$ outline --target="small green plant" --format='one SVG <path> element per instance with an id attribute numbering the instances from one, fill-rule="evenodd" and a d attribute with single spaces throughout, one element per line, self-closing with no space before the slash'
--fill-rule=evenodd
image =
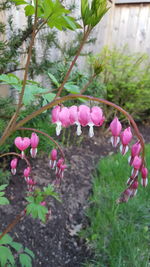
<path id="1" fill-rule="evenodd" d="M 8 234 L 7 234 L 1 238 L 0 243 L 0 266 L 6 266 L 13 267 L 18 266 L 14 263 L 17 262 L 19 263 L 21 267 L 31 267 L 32 265 L 32 259 L 34 259 L 34 254 L 31 250 L 26 247 L 24 248 L 20 243 L 13 241 L 12 237 Z M 15 254 L 14 252 L 15 250 Z"/>
<path id="2" fill-rule="evenodd" d="M 97 173 L 94 178 L 93 183 L 93 193 L 89 200 L 90 206 L 86 213 L 89 221 L 89 225 L 81 234 L 82 237 L 86 238 L 88 246 L 92 249 L 94 256 L 93 263 L 92 261 L 86 264 L 86 266 L 101 267 L 109 266 L 116 267 L 130 266 L 137 267 L 149 267 L 149 244 L 149 231 L 148 231 L 150 216 L 148 212 L 150 202 L 149 198 L 150 188 L 146 192 L 140 189 L 140 194 L 137 195 L 134 201 L 130 201 L 127 205 L 116 205 L 115 200 L 120 189 L 126 181 L 122 178 L 126 176 L 128 177 L 130 172 L 130 167 L 126 168 L 125 166 L 128 155 L 124 157 L 124 159 L 120 161 L 120 155 L 116 154 L 101 160 L 97 167 Z M 148 145 L 146 150 L 147 152 L 147 161 L 150 162 L 150 145 Z M 150 164 L 147 165 L 150 171 Z"/>

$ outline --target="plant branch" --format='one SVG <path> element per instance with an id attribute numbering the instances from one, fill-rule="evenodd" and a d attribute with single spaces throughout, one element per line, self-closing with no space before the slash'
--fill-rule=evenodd
<path id="1" fill-rule="evenodd" d="M 55 98 L 58 98 L 60 95 L 63 89 L 65 84 L 69 77 L 71 71 L 77 60 L 84 45 L 91 31 L 91 28 L 88 28 L 84 33 L 83 38 L 81 42 L 78 50 L 67 72 L 62 83 L 58 89 L 58 91 Z"/>
<path id="2" fill-rule="evenodd" d="M 120 112 L 128 119 L 132 126 L 134 130 L 136 136 L 140 141 L 142 148 L 143 151 L 142 156 L 144 159 L 145 151 L 145 147 L 143 138 L 137 126 L 137 125 L 131 115 L 122 108 L 119 106 L 107 100 L 95 97 L 85 95 L 75 94 L 69 94 L 71 95 L 64 96 L 58 99 L 56 99 L 50 103 L 42 107 L 38 110 L 37 110 L 16 124 L 13 130 L 14 131 L 15 131 L 22 126 L 27 122 L 43 112 L 57 105 L 66 101 L 81 98 L 87 100 L 105 104 L 109 106 L 111 106 Z M 1 145 L 1 140 L 0 143 Z"/>
<path id="3" fill-rule="evenodd" d="M 93 81 L 94 79 L 97 75 L 98 74 L 94 73 L 89 80 L 85 85 L 81 91 L 80 92 L 82 95 L 84 93 L 89 86 Z"/>
<path id="4" fill-rule="evenodd" d="M 13 155 L 14 156 L 20 157 L 22 160 L 22 156 L 20 154 L 13 152 L 7 152 L 9 153 L 5 153 L 1 155 L 0 154 L 0 159 L 2 157 L 9 156 Z M 26 157 L 24 157 L 23 160 L 25 160 L 27 165 L 30 167 L 31 170 L 31 166 L 30 163 Z"/>
<path id="5" fill-rule="evenodd" d="M 26 210 L 24 209 L 20 214 L 16 216 L 16 217 L 7 227 L 0 236 L 0 241 L 4 235 L 11 231 L 18 222 L 22 219 L 23 219 L 26 214 Z"/>
<path id="6" fill-rule="evenodd" d="M 32 52 L 32 48 L 34 44 L 35 34 L 38 20 L 37 13 L 38 0 L 36 0 L 35 17 L 33 28 L 31 40 L 28 54 L 26 63 L 25 68 L 24 76 L 22 89 L 20 95 L 18 105 L 16 111 L 8 124 L 8 125 L 2 137 L 2 139 L 4 138 L 5 140 L 5 135 L 7 136 L 8 131 L 12 132 L 15 123 L 17 119 L 20 109 L 22 105 L 23 96 L 24 96 L 25 87 L 27 79 L 28 72 L 31 56 Z"/>
<path id="7" fill-rule="evenodd" d="M 58 148 L 61 154 L 65 161 L 65 156 L 63 151 L 60 145 L 50 136 L 46 133 L 37 129 L 31 128 L 22 127 L 17 130 L 27 130 L 36 132 L 41 134 L 45 136 L 53 142 Z"/>

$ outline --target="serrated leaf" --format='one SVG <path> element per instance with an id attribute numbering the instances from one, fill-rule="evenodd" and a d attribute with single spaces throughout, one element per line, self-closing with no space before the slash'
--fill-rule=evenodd
<path id="1" fill-rule="evenodd" d="M 34 14 L 35 13 L 35 9 L 32 5 L 28 5 L 24 8 L 25 10 L 25 14 L 26 16 L 30 16 Z"/>
<path id="2" fill-rule="evenodd" d="M 46 186 L 48 187 L 44 187 L 44 193 L 46 196 L 50 196 L 54 197 L 57 201 L 61 202 L 61 201 L 57 192 L 54 191 L 54 187 L 51 185 Z"/>
<path id="3" fill-rule="evenodd" d="M 11 245 L 10 246 L 16 250 L 18 253 L 22 248 L 23 250 L 23 248 L 22 244 L 21 244 L 17 242 L 13 242 L 9 244 Z"/>
<path id="4" fill-rule="evenodd" d="M 47 92 L 47 89 L 42 88 L 37 86 L 38 85 L 31 84 L 27 84 L 25 88 L 25 90 L 23 98 L 23 102 L 26 106 L 27 105 L 31 104 L 32 101 L 34 101 L 36 95 L 41 94 Z M 23 86 L 13 86 L 19 91 L 21 91 L 22 87 Z"/>
<path id="5" fill-rule="evenodd" d="M 34 201 L 34 197 L 32 196 L 28 196 L 30 197 L 26 197 L 26 200 L 31 203 L 35 202 Z"/>
<path id="6" fill-rule="evenodd" d="M 5 205 L 9 204 L 9 200 L 5 197 L 0 197 L 0 205 Z"/>
<path id="7" fill-rule="evenodd" d="M 38 205 L 38 218 L 43 222 L 47 221 L 46 220 L 46 214 L 48 213 L 48 209 L 44 206 L 40 205 Z"/>
<path id="8" fill-rule="evenodd" d="M 57 87 L 57 88 L 61 85 L 59 83 L 53 74 L 49 73 L 48 74 L 49 77 L 52 81 Z"/>
<path id="9" fill-rule="evenodd" d="M 0 262 L 2 267 L 6 265 L 8 263 L 14 264 L 15 263 L 14 258 L 10 249 L 4 246 L 0 246 Z"/>
<path id="10" fill-rule="evenodd" d="M 24 253 L 23 253 L 19 255 L 19 260 L 22 267 L 32 267 L 32 264 L 31 257 Z"/>
<path id="11" fill-rule="evenodd" d="M 12 240 L 13 240 L 9 234 L 5 234 L 0 240 L 0 245 L 8 244 L 12 242 Z M 0 234 L 1 234 L 1 233 L 0 232 Z"/>
<path id="12" fill-rule="evenodd" d="M 4 184 L 0 186 L 0 191 L 3 191 L 8 185 L 9 184 Z"/>
<path id="13" fill-rule="evenodd" d="M 69 93 L 76 94 L 80 93 L 79 87 L 70 82 L 69 82 L 65 84 L 64 87 Z"/>
<path id="14" fill-rule="evenodd" d="M 25 252 L 31 256 L 33 258 L 35 258 L 35 256 L 33 252 L 29 249 L 26 247 L 25 248 L 24 252 Z"/>

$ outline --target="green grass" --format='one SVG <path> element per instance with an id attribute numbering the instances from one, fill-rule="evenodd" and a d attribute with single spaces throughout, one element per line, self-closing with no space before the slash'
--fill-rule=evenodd
<path id="1" fill-rule="evenodd" d="M 96 267 L 146 267 L 150 266 L 149 259 L 149 243 L 150 237 L 148 227 L 150 224 L 150 214 L 149 210 L 150 204 L 150 186 L 144 188 L 139 185 L 139 189 L 137 194 L 134 198 L 130 199 L 128 203 L 116 204 L 116 200 L 125 188 L 126 181 L 130 174 L 131 168 L 127 162 L 127 156 L 123 157 L 119 153 L 108 157 L 100 161 L 97 168 L 97 172 L 94 178 L 93 185 L 93 193 L 90 199 L 90 206 L 86 214 L 90 223 L 88 228 L 84 230 L 81 234 L 86 239 L 88 244 L 93 251 L 94 255 L 94 260 L 85 264 L 85 266 Z M 146 150 L 148 167 L 150 172 L 150 144 Z"/>

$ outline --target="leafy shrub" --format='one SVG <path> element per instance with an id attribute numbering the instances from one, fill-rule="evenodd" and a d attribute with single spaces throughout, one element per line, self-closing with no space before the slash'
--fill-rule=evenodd
<path id="1" fill-rule="evenodd" d="M 145 54 L 131 54 L 125 50 L 120 50 L 115 48 L 111 50 L 105 47 L 99 55 L 89 58 L 92 66 L 95 64 L 95 61 L 99 61 L 103 66 L 103 70 L 100 75 L 99 78 L 103 88 L 103 98 L 115 103 L 115 104 L 119 105 L 126 110 L 133 116 L 138 119 L 149 118 L 150 102 L 150 96 L 149 92 L 150 88 L 150 62 L 148 56 Z M 106 107 L 106 111 L 111 118 L 111 113 L 110 108 Z M 100 97 L 100 93 L 96 95 Z"/>

